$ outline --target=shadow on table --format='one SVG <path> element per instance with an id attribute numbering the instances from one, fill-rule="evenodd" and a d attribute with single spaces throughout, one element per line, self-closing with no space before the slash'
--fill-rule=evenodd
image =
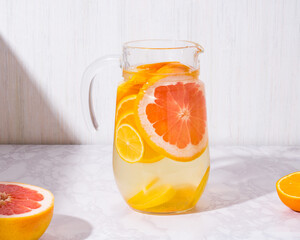
<path id="1" fill-rule="evenodd" d="M 42 240 L 83 240 L 88 238 L 92 231 L 92 226 L 86 221 L 82 219 L 76 217 L 64 215 L 55 214 L 49 227 L 41 239 Z"/>
<path id="2" fill-rule="evenodd" d="M 257 198 L 272 192 L 276 191 L 276 183 L 278 179 L 292 172 L 299 171 L 296 167 L 296 159 L 294 159 L 295 165 L 292 160 L 284 161 L 280 158 L 281 154 L 279 153 L 271 155 L 267 153 L 260 152 L 259 154 L 245 154 L 241 156 L 238 156 L 234 154 L 229 158 L 218 158 L 212 159 L 212 167 L 209 178 L 208 184 L 203 195 L 199 201 L 195 209 L 190 213 L 210 211 L 231 206 L 245 202 L 249 200 Z"/>

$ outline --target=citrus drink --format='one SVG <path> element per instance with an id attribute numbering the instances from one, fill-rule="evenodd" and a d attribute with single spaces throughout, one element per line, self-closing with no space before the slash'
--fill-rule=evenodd
<path id="1" fill-rule="evenodd" d="M 155 213 L 174 213 L 186 211 L 194 207 L 204 190 L 209 174 L 209 157 L 206 110 L 204 83 L 198 79 L 199 71 L 179 62 L 161 62 L 152 64 L 140 65 L 128 70 L 123 71 L 124 80 L 118 85 L 113 157 L 114 171 L 117 184 L 124 198 L 133 209 L 144 212 Z"/>

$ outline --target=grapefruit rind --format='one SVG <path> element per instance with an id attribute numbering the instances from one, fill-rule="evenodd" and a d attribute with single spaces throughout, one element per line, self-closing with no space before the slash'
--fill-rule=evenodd
<path id="1" fill-rule="evenodd" d="M 27 184 L 12 182 L 0 182 L 0 184 L 18 185 L 30 189 L 35 190 L 40 193 L 44 196 L 44 200 L 38 202 L 42 205 L 42 206 L 27 213 L 22 214 L 8 215 L 0 215 L 0 240 L 14 240 L 18 239 L 27 240 L 39 239 L 44 233 L 48 227 L 51 221 L 53 215 L 54 203 L 54 197 L 51 192 L 45 189 L 31 185 Z"/>
<path id="2" fill-rule="evenodd" d="M 134 111 L 136 122 L 137 127 L 139 132 L 142 136 L 153 149 L 163 155 L 168 157 L 173 160 L 182 161 L 184 162 L 193 160 L 202 155 L 206 148 L 208 144 L 208 136 L 207 125 L 206 123 L 204 136 L 198 145 L 194 145 L 190 143 L 185 147 L 183 151 L 178 149 L 177 147 L 165 141 L 159 136 L 155 133 L 155 130 L 151 124 L 148 124 L 148 121 L 146 111 L 146 106 L 151 103 L 154 103 L 155 98 L 154 95 L 155 88 L 161 86 L 165 86 L 175 84 L 179 82 L 188 83 L 193 82 L 199 84 L 199 87 L 203 94 L 205 93 L 204 84 L 197 79 L 193 78 L 189 76 L 176 76 L 176 83 L 173 77 L 167 77 L 160 79 L 156 81 L 150 81 L 145 84 L 137 96 L 135 104 Z M 146 94 L 150 97 L 145 97 Z"/>

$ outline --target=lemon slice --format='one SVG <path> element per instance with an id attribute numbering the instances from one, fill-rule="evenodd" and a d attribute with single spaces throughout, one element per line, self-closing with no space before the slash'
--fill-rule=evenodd
<path id="1" fill-rule="evenodd" d="M 200 198 L 202 194 L 203 193 L 207 183 L 209 175 L 210 170 L 210 166 L 209 165 L 201 181 L 196 190 L 192 204 L 192 205 L 196 205 L 197 202 Z"/>
<path id="2" fill-rule="evenodd" d="M 183 184 L 178 186 L 174 186 L 174 190 L 176 191 L 175 195 L 168 201 L 160 205 L 147 209 L 147 211 L 152 212 L 160 212 L 169 213 L 183 211 L 189 209 L 193 207 L 193 205 L 191 205 L 196 188 L 194 185 L 188 184 Z"/>
<path id="3" fill-rule="evenodd" d="M 151 163 L 156 162 L 164 158 L 164 156 L 160 154 L 155 151 L 144 141 L 143 140 L 144 150 L 143 158 L 138 162 L 145 163 Z M 129 111 L 120 116 L 116 124 L 116 128 L 117 128 L 122 124 L 128 124 L 135 128 L 135 119 L 133 111 Z"/>
<path id="4" fill-rule="evenodd" d="M 130 206 L 138 210 L 145 210 L 162 204 L 169 201 L 171 199 L 172 199 L 176 192 L 175 191 L 173 187 L 169 184 L 164 184 L 166 185 L 161 185 L 151 189 L 147 191 L 141 191 L 135 195 L 127 201 Z"/>
<path id="5" fill-rule="evenodd" d="M 132 163 L 140 161 L 142 159 L 144 152 L 144 145 L 142 140 L 139 134 L 138 133 L 131 125 L 127 124 L 122 124 L 117 128 L 116 133 L 116 148 L 121 158 L 125 161 Z"/>

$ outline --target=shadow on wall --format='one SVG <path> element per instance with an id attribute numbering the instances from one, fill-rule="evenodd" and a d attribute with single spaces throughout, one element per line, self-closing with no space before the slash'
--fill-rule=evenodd
<path id="1" fill-rule="evenodd" d="M 43 92 L 36 86 L 35 81 L 26 71 L 16 56 L 5 42 L 3 38 L 0 35 L 0 144 L 70 144 L 78 142 L 75 137 L 68 129 L 66 125 L 51 108 L 43 95 Z"/>

